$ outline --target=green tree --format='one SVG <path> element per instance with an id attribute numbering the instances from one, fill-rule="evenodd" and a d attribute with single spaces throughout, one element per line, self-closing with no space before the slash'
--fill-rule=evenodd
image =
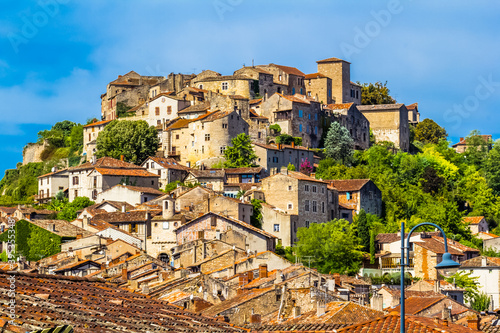
<path id="1" fill-rule="evenodd" d="M 325 142 L 325 155 L 333 160 L 340 161 L 344 164 L 349 161 L 352 156 L 354 151 L 353 146 L 354 146 L 354 142 L 350 135 L 349 131 L 345 127 L 341 125 L 337 122 L 333 122 L 330 127 Z"/>
<path id="2" fill-rule="evenodd" d="M 490 150 L 486 159 L 483 165 L 489 187 L 491 188 L 496 196 L 500 196 L 500 140 L 497 140 L 494 144 L 492 149 Z"/>
<path id="3" fill-rule="evenodd" d="M 278 135 L 281 133 L 281 128 L 279 124 L 273 124 L 269 126 L 269 128 L 272 132 L 273 134 Z"/>
<path id="4" fill-rule="evenodd" d="M 60 210 L 57 216 L 57 218 L 61 220 L 72 221 L 76 219 L 78 211 L 94 204 L 95 202 L 91 201 L 88 197 L 77 197 L 71 202 L 66 204 L 63 209 Z"/>
<path id="5" fill-rule="evenodd" d="M 335 220 L 325 223 L 312 223 L 309 228 L 299 228 L 297 233 L 298 241 L 294 249 L 299 258 L 308 256 L 312 257 L 315 267 L 322 273 L 330 273 L 353 274 L 358 273 L 363 255 L 359 244 L 359 240 L 355 233 L 355 228 L 348 221 L 342 220 Z"/>
<path id="6" fill-rule="evenodd" d="M 83 149 L 83 125 L 79 124 L 72 127 L 71 131 L 69 135 L 66 139 L 67 143 L 66 145 L 69 147 L 71 152 L 80 155 Z"/>
<path id="7" fill-rule="evenodd" d="M 423 143 L 432 143 L 437 144 L 441 140 L 445 140 L 448 135 L 445 129 L 441 127 L 435 122 L 431 119 L 426 118 L 422 122 L 418 123 L 414 131 L 414 135 L 415 135 L 414 139 Z"/>
<path id="8" fill-rule="evenodd" d="M 368 224 L 366 213 L 363 208 L 361 209 L 357 217 L 357 234 L 360 240 L 360 243 L 362 247 L 361 249 L 366 252 L 368 252 L 370 248 L 370 232 Z"/>
<path id="9" fill-rule="evenodd" d="M 148 126 L 147 122 L 143 121 L 115 121 L 108 124 L 99 135 L 97 139 L 97 149 L 96 156 L 99 158 L 106 156 L 119 159 L 122 154 L 128 162 L 139 164 L 149 156 L 155 155 L 157 150 L 159 141 L 157 131 L 154 126 Z"/>
<path id="10" fill-rule="evenodd" d="M 262 229 L 262 206 L 261 204 L 263 201 L 256 199 L 252 199 L 251 201 L 253 208 L 253 213 L 250 218 L 251 225 L 257 228 Z"/>
<path id="11" fill-rule="evenodd" d="M 287 170 L 291 171 L 295 171 L 296 170 L 295 165 L 294 165 L 289 162 L 288 167 L 287 165 Z"/>
<path id="12" fill-rule="evenodd" d="M 250 136 L 244 133 L 240 133 L 238 136 L 232 139 L 232 145 L 225 148 L 224 155 L 225 159 L 224 166 L 227 168 L 231 168 L 250 167 L 255 166 L 255 162 L 257 158 L 257 156 L 251 144 Z"/>
<path id="13" fill-rule="evenodd" d="M 133 107 L 128 106 L 126 103 L 122 102 L 118 102 L 116 106 L 117 113 L 117 117 L 122 117 L 126 116 L 128 110 L 129 110 Z"/>
<path id="14" fill-rule="evenodd" d="M 465 289 L 464 297 L 465 301 L 469 303 L 473 301 L 474 297 L 479 294 L 478 286 L 479 282 L 478 281 L 479 277 L 472 277 L 470 272 L 468 273 L 464 271 L 459 271 L 451 276 L 444 279 L 450 283 L 454 283 L 460 288 Z"/>
<path id="15" fill-rule="evenodd" d="M 366 83 L 362 84 L 362 96 L 361 105 L 391 104 L 397 103 L 390 95 L 390 91 L 387 87 L 387 82 L 383 83 L 379 82 L 374 83 Z"/>
<path id="16" fill-rule="evenodd" d="M 375 255 L 376 251 L 375 246 L 375 240 L 376 236 L 374 230 L 370 230 L 370 262 L 371 264 L 375 264 Z"/>
<path id="17" fill-rule="evenodd" d="M 470 303 L 472 309 L 479 312 L 485 311 L 489 309 L 491 300 L 490 296 L 483 292 L 481 292 L 476 295 L 475 296 Z"/>
<path id="18" fill-rule="evenodd" d="M 485 161 L 488 155 L 489 148 L 492 144 L 492 142 L 486 141 L 479 131 L 473 130 L 465 139 L 467 146 L 464 155 L 469 165 L 474 165 L 478 168 L 482 168 L 483 164 Z"/>

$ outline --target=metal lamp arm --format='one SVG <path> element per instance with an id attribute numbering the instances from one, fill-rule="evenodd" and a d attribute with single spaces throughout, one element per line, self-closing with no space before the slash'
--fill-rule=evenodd
<path id="1" fill-rule="evenodd" d="M 440 230 L 441 234 L 442 235 L 444 240 L 445 252 L 448 252 L 447 239 L 445 234 L 442 228 L 439 226 L 433 223 L 427 222 L 423 222 L 413 227 L 408 234 L 406 241 L 406 265 L 409 265 L 409 261 L 410 255 L 409 257 L 410 251 L 410 245 L 409 247 L 410 239 L 412 234 L 415 230 L 416 229 L 421 226 L 428 225 L 433 226 Z M 404 233 L 403 236 L 404 238 Z"/>

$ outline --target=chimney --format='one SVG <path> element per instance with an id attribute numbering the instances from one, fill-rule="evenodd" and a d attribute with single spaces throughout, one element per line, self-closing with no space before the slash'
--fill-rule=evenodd
<path id="1" fill-rule="evenodd" d="M 379 311 L 383 311 L 383 299 L 382 295 L 377 292 L 376 291 L 370 300 L 370 307 L 375 310 Z"/>
<path id="2" fill-rule="evenodd" d="M 126 281 L 128 280 L 128 274 L 127 269 L 128 268 L 124 267 L 122 269 L 122 274 L 121 278 Z"/>
<path id="3" fill-rule="evenodd" d="M 472 329 L 479 330 L 479 319 L 477 316 L 473 315 L 468 317 L 467 318 L 467 326 Z"/>
<path id="4" fill-rule="evenodd" d="M 149 286 L 147 283 L 143 285 L 142 288 L 142 294 L 146 294 L 145 295 L 149 294 Z"/>
<path id="5" fill-rule="evenodd" d="M 54 232 L 56 231 L 55 225 L 54 223 L 50 223 L 49 225 L 48 223 L 48 227 L 49 231 Z"/>
<path id="6" fill-rule="evenodd" d="M 438 279 L 436 280 L 435 281 L 435 285 L 434 283 L 435 289 L 434 291 L 437 293 L 440 293 L 440 280 Z"/>
<path id="7" fill-rule="evenodd" d="M 446 321 L 451 320 L 451 306 L 449 307 L 444 307 L 442 310 L 442 319 Z"/>
<path id="8" fill-rule="evenodd" d="M 260 264 L 259 267 L 259 278 L 267 278 L 268 276 L 267 264 Z"/>
<path id="9" fill-rule="evenodd" d="M 484 255 L 481 259 L 481 265 L 482 267 L 486 267 L 487 265 L 487 259 Z"/>
<path id="10" fill-rule="evenodd" d="M 162 216 L 164 219 L 168 219 L 174 216 L 175 212 L 175 205 L 174 201 L 169 198 L 168 198 L 164 200 L 163 199 Z"/>
<path id="11" fill-rule="evenodd" d="M 293 310 L 293 318 L 298 318 L 301 314 L 301 308 L 298 306 L 294 306 L 292 312 Z"/>
<path id="12" fill-rule="evenodd" d="M 260 324 L 261 322 L 261 315 L 259 314 L 252 314 L 251 317 L 250 322 L 251 320 L 251 324 Z"/>
<path id="13" fill-rule="evenodd" d="M 284 276 L 281 271 L 282 270 L 277 270 L 276 273 L 276 277 L 274 283 L 274 284 L 278 284 L 284 281 Z"/>
<path id="14" fill-rule="evenodd" d="M 321 315 L 325 314 L 325 312 L 326 304 L 324 302 L 320 301 L 318 301 L 317 304 L 317 317 L 323 316 Z"/>
<path id="15" fill-rule="evenodd" d="M 83 233 L 77 233 L 76 238 L 77 240 L 81 239 L 83 235 L 81 234 Z"/>
<path id="16" fill-rule="evenodd" d="M 286 166 L 282 166 L 281 169 L 281 174 L 286 175 L 288 175 L 288 170 Z"/>
<path id="17" fill-rule="evenodd" d="M 247 272 L 248 280 L 249 284 L 254 278 L 254 276 L 253 271 L 249 271 L 250 272 Z"/>
<path id="18" fill-rule="evenodd" d="M 126 205 L 124 204 L 122 204 L 121 212 L 124 213 L 126 212 Z"/>
<path id="19" fill-rule="evenodd" d="M 335 284 L 339 286 L 341 286 L 341 282 L 340 275 L 339 273 L 334 273 Z"/>
<path id="20" fill-rule="evenodd" d="M 463 141 L 465 139 L 462 137 L 460 137 L 460 141 Z"/>
<path id="21" fill-rule="evenodd" d="M 82 220 L 82 229 L 87 230 L 88 230 L 89 219 L 87 215 L 85 215 Z"/>
<path id="22" fill-rule="evenodd" d="M 124 155 L 120 155 L 120 161 L 122 161 L 123 163 L 124 159 Z"/>
<path id="23" fill-rule="evenodd" d="M 292 141 L 291 144 L 292 148 L 295 148 L 295 141 Z"/>

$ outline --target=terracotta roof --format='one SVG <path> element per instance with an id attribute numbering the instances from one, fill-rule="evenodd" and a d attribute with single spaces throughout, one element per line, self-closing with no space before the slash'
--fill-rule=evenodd
<path id="1" fill-rule="evenodd" d="M 98 204 L 92 205 L 96 208 L 100 207 L 106 204 L 108 204 L 115 208 L 119 210 L 121 210 L 124 204 L 126 210 L 130 210 L 134 208 L 134 206 L 124 201 L 119 201 L 105 200 Z"/>
<path id="2" fill-rule="evenodd" d="M 84 237 L 92 235 L 92 233 L 76 226 L 67 221 L 61 220 L 43 220 L 33 220 L 29 222 L 55 234 L 56 234 L 62 237 L 76 237 L 79 233 Z M 55 230 L 51 228 L 51 224 L 55 226 Z"/>
<path id="3" fill-rule="evenodd" d="M 183 128 L 187 128 L 190 122 L 194 121 L 190 119 L 178 118 L 176 120 L 175 118 L 173 124 L 167 127 L 166 130 L 170 130 Z"/>
<path id="4" fill-rule="evenodd" d="M 332 180 L 328 181 L 331 185 L 340 192 L 353 191 L 358 191 L 362 189 L 364 185 L 370 181 L 370 179 L 349 179 L 347 180 Z"/>
<path id="5" fill-rule="evenodd" d="M 400 235 L 400 233 L 381 233 L 376 236 L 376 240 L 380 243 L 390 243 L 401 240 Z M 438 232 L 417 232 L 412 234 L 412 237 L 424 234 L 432 236 L 439 236 L 441 235 L 440 231 L 436 231 Z M 405 233 L 404 235 L 405 239 L 408 235 L 408 233 Z"/>
<path id="6" fill-rule="evenodd" d="M 184 99 L 182 98 L 171 94 L 174 92 L 164 92 L 157 95 L 149 101 L 151 102 L 161 97 L 166 97 L 174 100 L 181 101 Z"/>
<path id="7" fill-rule="evenodd" d="M 21 273 L 14 273 L 16 280 L 16 322 L 21 327 L 4 326 L 7 331 L 14 328 L 18 332 L 32 331 L 36 329 L 50 328 L 59 323 L 72 325 L 76 332 L 87 333 L 103 332 L 145 332 L 149 330 L 167 332 L 244 332 L 243 330 L 223 322 L 184 310 L 178 307 L 150 297 L 120 289 L 116 285 L 96 279 Z M 9 286 L 8 274 L 0 272 L 0 297 L 3 303 L 9 302 L 8 294 Z"/>
<path id="8" fill-rule="evenodd" d="M 432 306 L 441 301 L 447 298 L 445 295 L 438 295 L 440 296 L 428 297 L 418 297 L 414 296 L 406 297 L 405 302 L 405 313 L 411 315 L 416 315 Z M 400 312 L 400 304 L 390 311 L 395 311 Z"/>
<path id="9" fill-rule="evenodd" d="M 16 210 L 18 208 L 14 207 L 0 207 L 0 211 L 2 211 L 7 214 L 13 214 Z"/>
<path id="10" fill-rule="evenodd" d="M 177 289 L 167 294 L 160 297 L 160 299 L 169 303 L 174 303 L 185 299 L 190 297 L 190 295 L 192 295 L 182 291 L 182 290 Z"/>
<path id="11" fill-rule="evenodd" d="M 254 104 L 258 104 L 262 102 L 263 99 L 261 98 L 257 99 L 254 99 L 249 101 L 250 106 L 251 105 Z"/>
<path id="12" fill-rule="evenodd" d="M 320 73 L 311 73 L 313 74 L 309 74 L 305 75 L 305 79 L 311 79 L 324 78 L 328 78 L 328 77 Z"/>
<path id="13" fill-rule="evenodd" d="M 61 272 L 69 270 L 88 264 L 93 263 L 94 265 L 95 266 L 100 268 L 101 266 L 100 264 L 94 261 L 90 260 L 84 260 L 82 261 L 77 261 L 61 267 L 60 267 L 53 271 L 56 272 Z"/>
<path id="14" fill-rule="evenodd" d="M 119 212 L 104 213 L 98 214 L 93 217 L 91 221 L 97 220 L 101 220 L 109 223 L 130 222 L 144 222 L 146 219 L 146 211 L 131 211 L 123 213 L 118 211 Z M 152 210 L 148 212 L 151 214 L 151 217 L 161 214 L 161 210 Z"/>
<path id="15" fill-rule="evenodd" d="M 286 99 L 292 102 L 293 102 L 310 105 L 310 100 L 305 97 L 307 96 L 305 96 L 302 98 L 298 97 L 295 95 L 284 95 L 279 93 L 275 93 Z M 280 110 L 279 110 L 277 111 L 282 111 Z"/>
<path id="16" fill-rule="evenodd" d="M 91 162 L 87 162 L 78 166 L 69 168 L 68 171 L 75 171 L 91 169 L 98 168 L 110 168 L 117 169 L 121 168 L 126 169 L 143 169 L 143 168 L 134 164 L 126 162 L 116 159 L 109 157 L 104 157 L 97 159 L 96 163 L 92 164 Z"/>
<path id="17" fill-rule="evenodd" d="M 273 144 L 264 144 L 256 142 L 252 142 L 253 145 L 261 147 L 266 149 L 275 150 L 284 150 L 282 149 L 278 149 L 277 145 Z M 305 150 L 309 151 L 310 150 L 306 147 L 302 146 L 297 146 L 297 144 L 294 148 L 292 145 L 283 145 L 285 144 L 281 145 L 284 149 L 288 149 Z"/>
<path id="18" fill-rule="evenodd" d="M 160 196 L 160 195 L 164 195 L 165 193 L 159 190 L 153 188 L 147 187 L 143 187 L 124 185 L 118 184 L 102 192 L 103 193 L 112 189 L 116 187 L 121 187 L 126 188 L 132 191 L 144 193 L 148 194 L 152 194 Z"/>
<path id="19" fill-rule="evenodd" d="M 484 216 L 467 216 L 462 218 L 462 222 L 467 223 L 472 225 L 476 225 L 480 223 L 484 218 Z"/>
<path id="20" fill-rule="evenodd" d="M 274 66 L 280 69 L 284 72 L 288 74 L 299 76 L 305 76 L 305 74 L 296 68 L 294 67 L 285 66 L 273 64 L 268 65 L 270 66 Z"/>
<path id="21" fill-rule="evenodd" d="M 152 160 L 163 167 L 167 169 L 173 169 L 189 171 L 191 169 L 181 164 L 176 160 L 173 158 L 167 158 L 151 156 L 147 158 Z"/>
<path id="22" fill-rule="evenodd" d="M 409 110 L 413 110 L 417 109 L 418 111 L 418 103 L 412 103 L 414 104 L 406 105 L 407 110 L 408 109 Z"/>
<path id="23" fill-rule="evenodd" d="M 198 80 L 197 82 L 217 81 L 242 80 L 253 80 L 253 79 L 245 75 L 230 75 L 226 76 L 218 76 L 208 77 Z"/>
<path id="24" fill-rule="evenodd" d="M 483 267 L 483 259 L 486 259 L 486 266 L 489 267 L 500 267 L 500 258 L 496 257 L 479 256 L 474 258 L 466 260 L 461 262 L 461 266 L 460 269 L 468 268 L 472 268 L 485 267 L 484 265 Z"/>
<path id="25" fill-rule="evenodd" d="M 194 177 L 199 178 L 224 178 L 225 174 L 224 170 L 220 169 L 207 169 L 205 170 L 191 170 L 190 172 Z"/>
<path id="26" fill-rule="evenodd" d="M 250 118 L 263 119 L 268 120 L 269 118 L 263 116 L 258 114 L 254 109 L 250 109 L 249 111 L 250 115 Z"/>
<path id="27" fill-rule="evenodd" d="M 259 297 L 268 292 L 274 292 L 274 286 L 266 288 L 252 289 L 247 291 L 223 302 L 215 305 L 203 311 L 203 315 L 211 316 L 215 316 L 227 310 L 245 303 L 255 298 Z"/>
<path id="28" fill-rule="evenodd" d="M 235 95 L 227 95 L 228 97 L 232 99 L 243 100 L 247 100 L 249 99 L 241 95 L 233 94 Z"/>
<path id="29" fill-rule="evenodd" d="M 461 140 L 457 143 L 451 146 L 454 147 L 455 147 L 459 145 L 467 145 L 467 138 L 461 138 Z M 485 142 L 489 142 L 492 138 L 492 135 L 479 135 Z"/>
<path id="30" fill-rule="evenodd" d="M 95 170 L 102 175 L 121 176 L 143 177 L 148 177 L 159 178 L 160 176 L 156 174 L 151 173 L 144 169 L 123 169 L 103 168 L 96 168 Z"/>
<path id="31" fill-rule="evenodd" d="M 343 203 L 339 203 L 339 207 L 342 209 L 351 210 L 355 210 L 356 208 L 347 204 Z"/>
<path id="32" fill-rule="evenodd" d="M 97 126 L 104 125 L 109 123 L 113 120 L 102 120 L 104 121 L 99 121 L 91 123 L 87 125 L 83 126 L 85 128 Z"/>
<path id="33" fill-rule="evenodd" d="M 225 174 L 245 174 L 250 173 L 257 174 L 261 172 L 263 168 L 261 167 L 246 167 L 242 168 L 228 168 L 223 170 L 227 173 Z"/>
<path id="34" fill-rule="evenodd" d="M 479 235 L 489 236 L 489 237 L 493 238 L 497 238 L 500 236 L 491 233 L 485 232 L 479 232 Z"/>
<path id="35" fill-rule="evenodd" d="M 320 63 L 337 62 L 342 62 L 351 63 L 344 60 L 338 58 L 332 57 L 330 58 L 325 59 L 321 60 L 315 62 Z"/>
<path id="36" fill-rule="evenodd" d="M 333 110 L 343 110 L 348 109 L 355 103 L 341 103 L 337 104 L 328 104 L 326 107 L 326 109 Z"/>
<path id="37" fill-rule="evenodd" d="M 37 177 L 38 178 L 42 178 L 47 177 L 53 175 L 54 175 L 68 171 L 68 169 L 66 168 L 64 169 L 53 172 L 48 173 Z"/>
<path id="38" fill-rule="evenodd" d="M 434 333 L 438 332 L 445 333 L 464 333 L 481 332 L 461 325 L 450 323 L 443 324 L 442 320 L 437 323 L 434 319 L 425 317 L 406 315 L 405 318 L 405 323 L 406 333 Z M 337 330 L 338 333 L 378 333 L 382 332 L 387 333 L 400 333 L 400 315 L 391 314 L 386 316 L 373 320 L 347 327 Z"/>
<path id="39" fill-rule="evenodd" d="M 422 291 L 410 290 L 406 289 L 405 292 L 405 296 L 406 298 L 411 297 L 421 298 L 428 297 L 440 297 L 444 296 L 443 294 L 435 292 L 436 291 Z M 384 290 L 391 294 L 391 295 L 395 297 L 400 298 L 400 291 L 399 289 L 391 288 L 390 288 L 386 286 L 383 287 L 378 290 Z M 441 284 L 446 281 L 440 281 Z M 428 282 L 430 281 L 425 281 Z"/>
<path id="40" fill-rule="evenodd" d="M 418 245 L 419 246 L 433 252 L 437 254 L 444 254 L 445 252 L 444 242 L 439 241 L 433 237 L 431 238 L 422 238 L 421 241 L 415 242 L 413 242 L 414 246 L 414 247 Z M 463 255 L 464 253 L 451 246 L 448 246 L 448 252 L 453 255 Z"/>

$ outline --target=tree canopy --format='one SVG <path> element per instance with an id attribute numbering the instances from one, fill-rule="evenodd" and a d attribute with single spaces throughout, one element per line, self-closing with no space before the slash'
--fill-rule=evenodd
<path id="1" fill-rule="evenodd" d="M 446 130 L 440 126 L 431 119 L 426 118 L 422 122 L 418 123 L 414 131 L 414 135 L 415 135 L 414 139 L 421 142 L 425 144 L 427 143 L 431 143 L 438 144 L 439 140 L 446 139 L 447 135 Z"/>
<path id="2" fill-rule="evenodd" d="M 354 151 L 354 142 L 348 130 L 337 122 L 333 122 L 329 128 L 327 136 L 325 140 L 325 155 L 333 160 L 345 162 L 349 160 L 352 155 Z"/>
<path id="3" fill-rule="evenodd" d="M 244 133 L 240 133 L 238 136 L 232 139 L 232 146 L 226 147 L 224 153 L 225 161 L 223 166 L 227 168 L 231 168 L 250 167 L 255 166 L 255 162 L 257 158 L 257 156 L 251 144 L 250 136 Z"/>
<path id="4" fill-rule="evenodd" d="M 108 156 L 114 158 L 119 159 L 122 154 L 127 161 L 137 164 L 141 164 L 148 156 L 155 156 L 159 142 L 157 130 L 154 126 L 150 126 L 144 121 L 119 121 L 115 120 L 108 124 L 99 135 L 97 139 L 97 150 L 96 154 L 97 158 Z"/>
<path id="5" fill-rule="evenodd" d="M 396 100 L 390 96 L 390 91 L 387 87 L 387 82 L 384 83 L 380 82 L 373 83 L 366 83 L 362 84 L 362 96 L 361 105 L 392 104 L 396 103 Z"/>

